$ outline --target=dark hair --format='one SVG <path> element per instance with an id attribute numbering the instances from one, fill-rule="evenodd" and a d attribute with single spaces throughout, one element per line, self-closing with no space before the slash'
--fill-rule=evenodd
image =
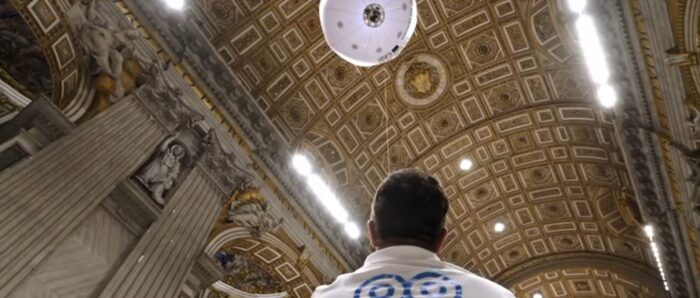
<path id="1" fill-rule="evenodd" d="M 428 246 L 436 244 L 444 224 L 446 213 L 448 209 L 448 201 L 438 181 L 433 177 L 421 171 L 414 169 L 403 169 L 390 174 L 382 183 L 377 190 L 372 206 L 372 213 L 371 217 L 374 222 L 376 236 L 380 242 L 391 242 L 395 244 L 402 244 L 395 242 L 408 241 L 421 243 Z"/>

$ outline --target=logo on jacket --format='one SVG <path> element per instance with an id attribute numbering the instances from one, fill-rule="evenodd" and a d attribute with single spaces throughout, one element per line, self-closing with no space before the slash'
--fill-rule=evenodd
<path id="1" fill-rule="evenodd" d="M 373 298 L 389 298 L 398 297 L 402 298 L 425 297 L 445 297 L 462 298 L 463 291 L 461 286 L 445 275 L 436 272 L 428 271 L 416 275 L 408 280 L 397 274 L 380 274 L 366 280 L 354 291 L 354 298 L 368 297 Z"/>

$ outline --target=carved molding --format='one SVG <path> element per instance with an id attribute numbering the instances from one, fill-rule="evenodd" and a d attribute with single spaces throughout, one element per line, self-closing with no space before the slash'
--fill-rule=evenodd
<path id="1" fill-rule="evenodd" d="M 646 220 L 655 225 L 663 261 L 673 294 L 680 297 L 691 297 L 695 291 L 694 279 L 689 270 L 689 262 L 681 234 L 682 230 L 677 217 L 670 204 L 673 200 L 666 175 L 658 138 L 654 134 L 639 129 L 639 125 L 656 126 L 658 122 L 656 107 L 652 95 L 644 88 L 643 67 L 637 63 L 642 63 L 632 42 L 626 19 L 623 1 L 607 1 L 603 2 L 596 2 L 592 10 L 597 19 L 600 31 L 607 33 L 601 37 L 610 56 L 609 62 L 613 73 L 621 102 L 616 109 L 616 131 L 621 142 L 635 190 Z"/>

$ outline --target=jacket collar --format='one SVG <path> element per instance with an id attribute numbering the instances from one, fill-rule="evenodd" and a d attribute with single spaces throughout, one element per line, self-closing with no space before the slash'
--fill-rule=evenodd
<path id="1" fill-rule="evenodd" d="M 366 259 L 364 263 L 365 266 L 376 263 L 381 263 L 393 260 L 403 260 L 410 259 L 414 260 L 418 259 L 422 259 L 430 261 L 441 261 L 439 257 L 434 253 L 418 246 L 402 245 L 397 245 L 384 248 L 371 253 Z"/>

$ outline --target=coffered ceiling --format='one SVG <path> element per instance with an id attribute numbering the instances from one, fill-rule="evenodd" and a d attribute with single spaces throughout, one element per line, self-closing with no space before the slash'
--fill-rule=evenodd
<path id="1" fill-rule="evenodd" d="M 637 297 L 644 298 L 659 297 L 661 294 L 658 289 L 654 289 L 644 284 L 639 284 L 637 280 L 631 280 L 626 276 L 614 272 L 609 270 L 604 270 L 589 268 L 569 268 L 571 269 L 555 270 L 545 272 L 521 281 L 517 285 L 513 286 L 513 291 L 517 297 L 530 297 L 535 293 L 540 293 L 548 297 Z"/>
<path id="2" fill-rule="evenodd" d="M 564 10 L 557 1 L 531 0 L 474 1 L 419 1 L 419 24 L 415 35 L 402 55 L 390 63 L 371 68 L 358 68 L 338 58 L 325 43 L 318 18 L 318 0 L 263 1 L 197 0 L 192 7 L 198 25 L 289 144 L 314 156 L 346 205 L 352 209 L 358 222 L 366 219 L 372 195 L 381 180 L 392 170 L 415 166 L 434 174 L 441 181 L 451 201 L 447 246 L 441 254 L 448 260 L 490 278 L 496 278 L 515 265 L 538 258 L 585 251 L 599 253 L 653 267 L 647 244 L 640 231 L 640 217 L 609 113 L 597 104 Z M 590 279 L 618 283 L 614 267 L 602 272 L 581 269 Z M 535 283 L 550 284 L 553 274 L 569 280 L 569 271 L 533 272 L 533 277 L 542 275 Z M 473 159 L 476 167 L 467 172 L 459 170 L 459 161 L 466 157 Z M 630 275 L 623 280 L 632 288 L 644 291 L 639 279 Z M 494 222 L 505 222 L 506 230 L 502 233 L 493 232 Z"/>

